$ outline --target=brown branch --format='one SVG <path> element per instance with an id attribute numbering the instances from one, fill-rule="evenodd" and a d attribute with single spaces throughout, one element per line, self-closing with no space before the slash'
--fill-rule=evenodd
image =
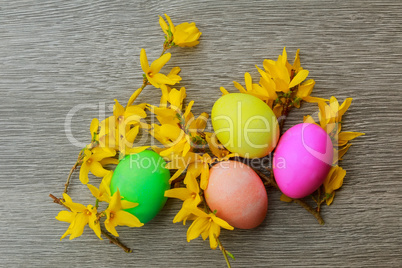
<path id="1" fill-rule="evenodd" d="M 309 212 L 316 218 L 319 223 L 319 224 L 324 225 L 325 223 L 320 214 L 316 209 L 314 209 L 309 205 L 305 202 L 300 199 L 293 199 L 293 202 L 298 204 L 304 208 Z"/>
<path id="2" fill-rule="evenodd" d="M 49 197 L 53 199 L 53 202 L 63 206 L 69 210 L 71 211 L 72 210 L 61 201 L 63 199 L 58 198 L 51 194 L 49 194 Z"/>
<path id="3" fill-rule="evenodd" d="M 68 187 L 70 183 L 71 178 L 73 173 L 76 169 L 79 163 L 78 159 L 77 161 L 74 165 L 70 170 L 69 174 L 67 178 L 67 180 L 65 184 L 64 193 L 67 193 Z"/>
<path id="4" fill-rule="evenodd" d="M 254 170 L 260 177 L 262 179 L 266 181 L 267 182 L 263 184 L 266 184 L 272 186 L 277 189 L 279 189 L 278 185 L 277 184 L 273 178 L 272 174 L 271 172 L 271 176 L 270 178 L 260 171 L 255 169 Z"/>
<path id="5" fill-rule="evenodd" d="M 316 218 L 319 223 L 319 224 L 324 225 L 325 223 L 320 214 L 320 211 L 313 208 L 305 202 L 300 199 L 292 199 L 293 202 L 298 204 L 304 208 L 309 212 Z M 265 183 L 269 185 L 279 190 L 280 190 L 278 186 L 273 177 L 273 174 L 271 170 L 271 178 L 268 177 L 260 171 L 258 170 L 254 170 L 260 177 L 261 178 L 267 182 Z"/>
<path id="6" fill-rule="evenodd" d="M 101 233 L 111 241 L 109 242 L 118 246 L 123 249 L 126 253 L 132 253 L 132 249 L 131 249 L 127 247 L 123 244 L 116 238 L 110 235 L 105 231 L 101 229 Z"/>
<path id="7" fill-rule="evenodd" d="M 117 238 L 113 237 L 103 230 L 100 232 L 110 240 L 110 243 L 112 243 L 118 246 L 123 249 L 126 253 L 131 253 L 132 251 L 131 249 L 127 247 L 118 240 Z M 49 197 L 53 199 L 53 202 L 63 206 L 69 210 L 70 211 L 72 210 L 62 202 L 62 199 L 58 198 L 55 196 L 51 194 L 49 194 Z"/>

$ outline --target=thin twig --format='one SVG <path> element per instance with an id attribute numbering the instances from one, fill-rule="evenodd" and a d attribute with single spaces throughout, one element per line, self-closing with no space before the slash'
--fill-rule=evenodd
<path id="1" fill-rule="evenodd" d="M 80 161 L 78 159 L 77 161 L 74 165 L 70 170 L 69 174 L 67 178 L 67 180 L 65 184 L 64 193 L 67 193 L 69 184 L 70 184 L 70 180 L 74 171 L 75 171 Z"/>
<path id="2" fill-rule="evenodd" d="M 63 206 L 69 210 L 71 211 L 71 209 L 62 202 L 60 198 L 58 198 L 51 194 L 49 194 L 49 197 L 53 199 L 53 202 Z"/>
<path id="3" fill-rule="evenodd" d="M 260 171 L 255 169 L 254 170 L 260 177 L 261 178 L 266 181 L 267 184 L 274 187 L 274 188 L 279 189 L 279 188 L 275 181 L 272 177 L 271 175 L 271 178 L 270 178 Z"/>
<path id="4" fill-rule="evenodd" d="M 319 224 L 324 225 L 325 223 L 320 214 L 320 211 L 313 208 L 305 202 L 299 199 L 292 199 L 293 201 L 294 202 L 300 205 L 304 208 L 309 212 L 318 220 Z M 266 181 L 268 185 L 272 186 L 279 190 L 279 188 L 272 176 L 273 175 L 271 172 L 271 178 L 269 178 L 259 170 L 255 170 L 255 171 L 262 179 Z"/>
<path id="5" fill-rule="evenodd" d="M 123 249 L 126 253 L 132 253 L 132 249 L 131 249 L 127 247 L 123 244 L 116 238 L 110 235 L 105 231 L 101 229 L 101 233 L 110 240 L 110 243 L 112 243 L 118 246 Z"/>
<path id="6" fill-rule="evenodd" d="M 309 212 L 316 218 L 319 223 L 319 224 L 324 225 L 325 223 L 320 214 L 316 209 L 314 209 L 309 205 L 305 202 L 299 199 L 293 199 L 293 203 L 294 202 L 298 204 L 304 208 Z"/>

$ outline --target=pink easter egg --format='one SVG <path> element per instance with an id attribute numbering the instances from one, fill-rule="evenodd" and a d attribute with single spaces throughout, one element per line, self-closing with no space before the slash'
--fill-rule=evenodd
<path id="1" fill-rule="evenodd" d="M 256 227 L 262 223 L 267 213 L 268 202 L 267 193 L 264 185 L 259 177 L 252 168 L 245 164 L 237 161 L 224 161 L 215 165 L 210 169 L 210 173 L 208 186 L 204 193 L 206 201 L 212 211 L 217 210 L 216 215 L 226 221 L 234 227 L 242 229 L 250 229 Z"/>
<path id="2" fill-rule="evenodd" d="M 273 170 L 276 181 L 281 191 L 290 198 L 302 198 L 311 194 L 323 183 L 331 167 L 333 159 L 333 145 L 331 139 L 326 132 L 318 125 L 306 123 L 302 123 L 292 127 L 284 133 L 280 139 L 275 151 L 273 161 Z"/>

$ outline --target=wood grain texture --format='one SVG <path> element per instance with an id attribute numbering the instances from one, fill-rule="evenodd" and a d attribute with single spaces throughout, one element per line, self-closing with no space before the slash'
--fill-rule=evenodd
<path id="1" fill-rule="evenodd" d="M 402 75 L 402 5 L 400 1 L 196 1 L 55 1 L 0 1 L 0 135 L 1 139 L 0 180 L 0 267 L 181 267 L 225 267 L 225 262 L 220 252 L 210 250 L 208 243 L 198 239 L 187 244 L 185 226 L 170 223 L 181 204 L 170 199 L 161 214 L 141 229 L 118 228 L 122 241 L 134 249 L 134 254 L 125 254 L 118 248 L 98 239 L 88 230 L 79 239 L 58 241 L 68 226 L 54 219 L 60 209 L 48 197 L 48 193 L 61 194 L 65 179 L 80 149 L 70 143 L 65 134 L 65 119 L 70 110 L 80 104 L 91 104 L 73 116 L 72 134 L 81 142 L 88 140 L 88 129 L 91 119 L 99 114 L 99 106 L 110 113 L 109 108 L 115 97 L 124 103 L 142 82 L 139 60 L 140 49 L 146 47 L 149 59 L 155 59 L 160 53 L 163 36 L 158 24 L 158 15 L 168 13 L 175 22 L 195 21 L 203 33 L 200 45 L 189 49 L 173 49 L 169 67 L 178 66 L 182 68 L 183 85 L 188 89 L 188 100 L 195 100 L 195 112 L 210 111 L 214 101 L 220 96 L 219 87 L 223 86 L 234 93 L 233 80 L 243 81 L 244 72 L 248 71 L 257 78 L 255 64 L 262 66 L 263 58 L 276 58 L 285 45 L 291 58 L 300 47 L 302 64 L 316 81 L 315 96 L 323 97 L 354 98 L 353 104 L 344 119 L 344 130 L 365 132 L 367 136 L 356 139 L 341 165 L 348 171 L 343 188 L 339 191 L 333 205 L 324 208 L 323 216 L 327 224 L 321 228 L 314 218 L 298 206 L 279 202 L 279 193 L 270 190 L 268 216 L 261 226 L 252 230 L 223 231 L 221 236 L 224 246 L 235 255 L 233 267 L 400 267 L 402 263 L 401 231 L 402 115 Z M 75 175 L 70 194 L 78 201 L 93 202 Z M 311 104 L 291 113 L 285 128 L 301 121 L 303 115 L 316 112 L 316 106 Z M 141 96 L 141 101 L 157 103 L 160 92 L 150 89 Z"/>

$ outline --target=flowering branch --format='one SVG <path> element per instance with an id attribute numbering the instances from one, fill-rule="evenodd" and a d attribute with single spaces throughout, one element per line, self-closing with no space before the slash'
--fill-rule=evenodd
<path id="1" fill-rule="evenodd" d="M 110 243 L 114 244 L 118 246 L 123 249 L 126 253 L 131 253 L 132 251 L 131 249 L 127 247 L 118 240 L 117 238 L 113 237 L 110 235 L 105 231 L 101 229 L 101 233 L 109 239 Z M 71 211 L 71 209 L 63 203 L 62 199 L 60 198 L 58 198 L 52 194 L 49 194 L 49 197 L 53 199 L 53 202 L 63 206 L 70 211 Z"/>

